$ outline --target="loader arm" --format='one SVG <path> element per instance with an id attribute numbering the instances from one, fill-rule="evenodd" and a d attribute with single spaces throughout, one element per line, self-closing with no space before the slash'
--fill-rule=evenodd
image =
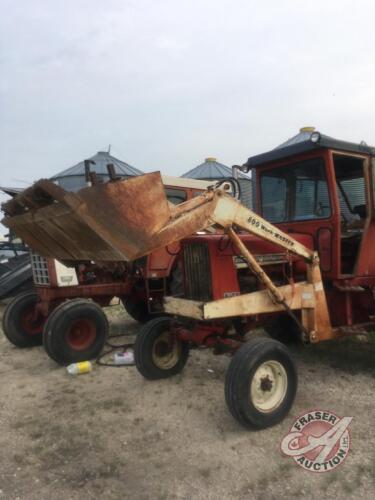
<path id="1" fill-rule="evenodd" d="M 159 171 L 130 179 L 117 181 L 85 188 L 74 194 L 68 192 L 48 181 L 42 180 L 2 206 L 6 216 L 1 223 L 11 229 L 37 252 L 44 256 L 56 258 L 60 260 L 129 261 L 136 259 L 200 231 L 206 230 L 214 226 L 225 230 L 265 289 L 260 291 L 204 304 L 176 298 L 165 298 L 165 310 L 169 313 L 207 319 L 258 314 L 264 310 L 269 312 L 301 310 L 302 325 L 310 341 L 316 341 L 331 337 L 331 328 L 317 254 L 295 240 L 289 235 L 256 214 L 220 189 L 207 190 L 201 195 L 175 207 L 168 203 Z M 236 227 L 269 241 L 304 259 L 307 264 L 307 281 L 294 288 L 290 286 L 276 287 L 235 233 Z"/>

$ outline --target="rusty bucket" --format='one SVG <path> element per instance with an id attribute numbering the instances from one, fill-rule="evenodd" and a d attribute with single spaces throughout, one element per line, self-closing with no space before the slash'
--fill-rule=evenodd
<path id="1" fill-rule="evenodd" d="M 119 180 L 84 188 L 76 193 L 68 192 L 48 180 L 39 181 L 12 200 L 2 206 L 5 216 L 2 222 L 37 252 L 46 257 L 52 257 L 62 260 L 84 260 L 107 261 L 132 260 L 147 253 L 152 245 L 153 237 L 171 220 L 171 209 L 166 197 L 160 173 L 156 172 L 124 180 Z"/>

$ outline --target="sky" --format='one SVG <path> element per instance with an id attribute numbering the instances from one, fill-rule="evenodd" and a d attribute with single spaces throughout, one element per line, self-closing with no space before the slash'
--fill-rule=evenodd
<path id="1" fill-rule="evenodd" d="M 210 155 L 227 165 L 244 163 L 249 156 L 269 150 L 297 133 L 301 126 L 314 126 L 323 133 L 348 140 L 375 144 L 375 31 L 373 27 L 375 5 L 372 1 L 320 0 L 305 2 L 290 0 L 245 1 L 241 0 L 129 0 L 0 0 L 1 11 L 0 26 L 0 185 L 23 187 L 42 177 L 48 177 L 112 145 L 113 155 L 144 171 L 160 170 L 168 175 L 179 175 L 194 167 Z"/>

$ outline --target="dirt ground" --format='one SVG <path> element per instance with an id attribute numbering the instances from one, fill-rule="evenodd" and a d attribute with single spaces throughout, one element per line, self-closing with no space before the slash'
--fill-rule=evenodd
<path id="1" fill-rule="evenodd" d="M 24 350 L 13 347 L 0 334 L 0 499 L 89 499 L 94 498 L 175 499 L 273 499 L 297 497 L 310 498 L 375 498 L 375 439 L 374 434 L 375 344 L 344 342 L 327 345 L 294 348 L 293 353 L 298 365 L 300 379 L 296 402 L 287 418 L 280 424 L 268 430 L 254 432 L 243 429 L 231 416 L 225 406 L 223 390 L 226 369 L 230 360 L 225 356 L 215 356 L 207 350 L 193 351 L 183 373 L 168 380 L 150 382 L 143 379 L 134 367 L 111 368 L 95 366 L 92 373 L 73 377 L 47 357 L 42 347 Z M 330 410 L 341 416 L 354 416 L 351 426 L 352 447 L 345 463 L 333 472 L 322 474 L 308 472 L 295 465 L 292 459 L 281 455 L 280 442 L 297 416 L 312 408 Z M 114 333 L 125 332 L 135 334 L 140 327 L 118 307 L 107 309 Z"/>

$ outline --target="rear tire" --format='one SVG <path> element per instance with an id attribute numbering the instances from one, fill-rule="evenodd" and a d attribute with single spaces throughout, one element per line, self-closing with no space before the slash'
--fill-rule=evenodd
<path id="1" fill-rule="evenodd" d="M 131 295 L 128 297 L 121 297 L 121 300 L 125 309 L 129 316 L 130 316 L 136 321 L 140 323 L 146 323 L 154 316 L 149 313 L 146 302 L 141 300 L 135 300 Z"/>
<path id="2" fill-rule="evenodd" d="M 189 353 L 189 347 L 188 343 L 179 341 L 170 331 L 172 319 L 168 317 L 160 317 L 152 320 L 143 326 L 135 341 L 134 350 L 135 363 L 138 370 L 146 379 L 153 380 L 165 378 L 175 375 L 182 371 L 187 361 Z"/>
<path id="3" fill-rule="evenodd" d="M 245 427 L 260 429 L 270 427 L 282 421 L 290 409 L 295 398 L 297 387 L 297 372 L 293 361 L 286 347 L 275 340 L 264 338 L 254 338 L 242 346 L 236 353 L 232 359 L 226 375 L 225 388 L 225 397 L 228 408 L 235 419 Z"/>
<path id="4" fill-rule="evenodd" d="M 16 295 L 8 304 L 5 309 L 3 317 L 3 330 L 5 335 L 10 342 L 16 346 L 22 348 L 37 346 L 42 344 L 42 334 L 45 318 L 39 313 L 35 314 L 35 308 L 38 301 L 38 294 L 32 290 L 28 290 Z"/>
<path id="5" fill-rule="evenodd" d="M 297 325 L 289 315 L 281 314 L 276 317 L 271 318 L 266 322 L 263 328 L 267 333 L 270 337 L 283 343 L 287 345 L 294 344 L 300 342 L 302 337 L 301 332 Z"/>
<path id="6" fill-rule="evenodd" d="M 63 303 L 56 307 L 49 317 L 45 325 L 43 333 L 43 344 L 47 353 L 53 360 L 62 365 L 91 359 L 97 357 L 103 348 L 108 335 L 108 321 L 103 311 L 99 305 L 94 302 L 83 299 L 74 299 Z"/>

